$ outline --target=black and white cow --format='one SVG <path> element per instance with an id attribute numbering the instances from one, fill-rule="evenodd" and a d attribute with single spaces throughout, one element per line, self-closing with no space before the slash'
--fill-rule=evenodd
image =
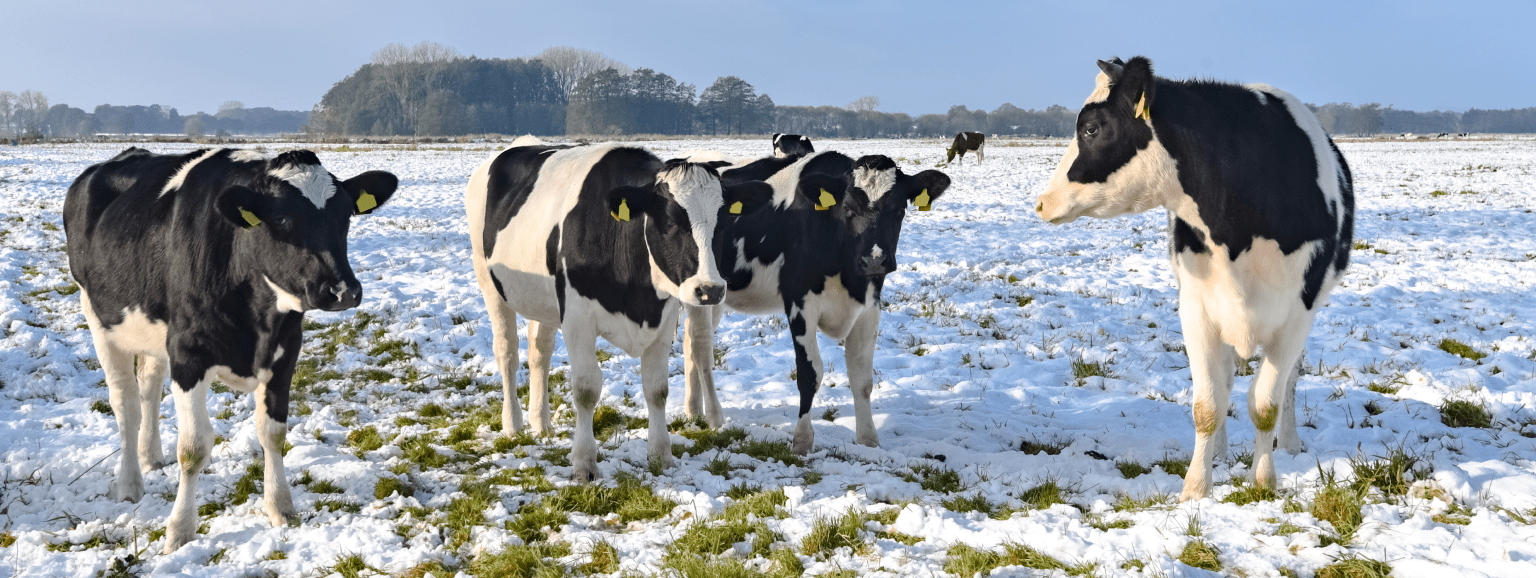
<path id="1" fill-rule="evenodd" d="M 347 259 L 347 234 L 352 216 L 373 211 L 397 190 L 396 176 L 372 170 L 342 182 L 322 167 L 315 153 L 299 149 L 272 157 L 252 150 L 200 150 L 182 155 L 159 155 L 131 147 L 109 161 L 88 168 L 69 188 L 63 212 L 71 271 L 79 286 L 82 306 L 109 389 L 110 403 L 120 429 L 122 457 L 110 497 L 137 502 L 144 494 L 142 472 L 162 467 L 158 419 L 165 378 L 170 375 L 177 415 L 180 486 L 167 526 L 166 553 L 194 539 L 199 518 L 196 501 L 198 476 L 211 456 L 213 433 L 205 400 L 212 380 L 256 396 L 256 426 L 265 457 L 263 505 L 274 527 L 298 522 L 282 463 L 291 379 L 300 350 L 303 312 L 316 309 L 338 311 L 358 306 L 363 293 Z"/>
<path id="2" fill-rule="evenodd" d="M 792 157 L 802 155 L 811 154 L 815 152 L 810 139 L 804 136 L 776 133 L 772 134 L 773 156 L 777 158 Z"/>
<path id="3" fill-rule="evenodd" d="M 709 245 L 719 223 L 736 211 L 759 208 L 771 194 L 762 182 L 722 188 L 717 171 L 708 166 L 677 160 L 663 162 L 645 149 L 611 144 L 596 146 L 526 146 L 509 148 L 489 158 L 471 176 L 466 196 L 474 269 L 493 326 L 493 347 L 504 383 L 503 430 L 509 436 L 521 430 L 523 418 L 517 400 L 518 343 L 516 314 L 528 318 L 531 429 L 544 434 L 550 426 L 547 380 L 555 329 L 563 331 L 571 368 L 570 384 L 577 416 L 571 458 L 574 480 L 587 481 L 597 478 L 597 456 L 591 423 L 603 378 L 595 354 L 599 335 L 641 361 L 642 385 L 650 416 L 649 456 L 664 467 L 672 461 L 665 414 L 669 357 L 682 304 L 709 305 L 720 303 L 726 288 Z"/>
<path id="4" fill-rule="evenodd" d="M 1186 501 L 1209 495 L 1212 459 L 1227 446 L 1225 426 L 1236 356 L 1247 358 L 1262 350 L 1263 362 L 1248 395 L 1249 414 L 1257 429 L 1251 477 L 1258 486 L 1274 487 L 1273 450 L 1279 425 L 1279 446 L 1294 454 L 1301 450 L 1294 416 L 1294 395 L 1299 361 L 1316 313 L 1346 270 L 1351 247 L 1354 204 L 1351 173 L 1342 155 L 1305 104 L 1288 93 L 1263 84 L 1238 85 L 1208 81 L 1174 81 L 1153 76 L 1150 61 L 1140 56 L 1129 61 L 1101 62 L 1097 85 L 1077 117 L 1076 136 L 1035 208 L 1040 217 L 1056 225 L 1084 216 L 1107 218 L 1163 206 L 1169 212 L 1170 256 L 1179 283 L 1180 315 L 1194 382 L 1193 418 L 1198 436 L 1182 495 Z"/>
<path id="5" fill-rule="evenodd" d="M 908 203 L 927 211 L 951 184 L 946 174 L 933 170 L 906 176 L 888 156 L 867 156 L 855 161 L 834 151 L 793 158 L 768 158 L 721 172 L 725 184 L 763 180 L 774 187 L 770 205 L 719 226 L 713 247 L 728 287 L 724 305 L 738 311 L 755 314 L 781 313 L 787 315 L 796 357 L 796 381 L 801 395 L 792 451 L 804 455 L 811 449 L 814 435 L 809 414 L 824 368 L 817 341 L 818 332 L 844 344 L 847 356 L 847 370 L 855 401 L 857 442 L 871 446 L 879 445 L 869 401 L 874 384 L 873 359 L 880 318 L 880 293 L 885 275 L 895 269 L 897 245 Z M 686 408 L 691 416 L 702 413 L 713 428 L 723 422 L 712 379 L 713 335 L 724 309 L 718 307 L 688 307 L 685 348 L 688 391 Z"/>
<path id="6" fill-rule="evenodd" d="M 947 151 L 946 163 L 954 161 L 957 154 L 962 162 L 965 153 L 969 151 L 975 151 L 977 164 L 981 163 L 984 159 L 985 133 L 967 131 L 957 133 L 952 145 Z"/>

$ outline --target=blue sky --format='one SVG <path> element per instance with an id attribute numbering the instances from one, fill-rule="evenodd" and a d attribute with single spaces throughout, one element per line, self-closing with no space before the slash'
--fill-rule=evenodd
<path id="1" fill-rule="evenodd" d="M 917 114 L 946 111 L 953 103 L 990 110 L 1007 101 L 1022 108 L 1080 104 L 1091 88 L 1098 57 L 1147 55 L 1159 75 L 1270 83 L 1308 102 L 1374 102 L 1412 110 L 1536 107 L 1536 75 L 1523 71 L 1535 45 L 1536 0 L 1443 2 L 1155 2 L 958 2 L 942 0 L 833 1 L 686 0 L 648 3 L 563 0 L 536 2 L 271 0 L 243 3 L 171 0 L 129 2 L 4 0 L 5 56 L 0 58 L 0 90 L 39 90 L 57 102 L 89 110 L 99 104 L 165 104 L 185 114 L 215 110 L 225 99 L 282 109 L 309 109 L 336 82 L 368 61 L 372 52 L 389 43 L 435 41 L 481 57 L 525 57 L 557 44 L 600 51 L 633 67 L 650 67 L 703 88 L 722 75 L 740 76 L 782 105 L 844 105 L 865 94 L 881 97 L 881 110 Z"/>

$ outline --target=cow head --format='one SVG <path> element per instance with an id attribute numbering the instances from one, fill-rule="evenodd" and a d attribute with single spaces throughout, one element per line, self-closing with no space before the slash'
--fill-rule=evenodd
<path id="1" fill-rule="evenodd" d="M 619 221 L 644 220 L 646 244 L 652 259 L 653 281 L 662 289 L 687 304 L 700 306 L 720 304 L 727 288 L 719 271 L 711 244 L 719 221 L 752 211 L 766 204 L 771 196 L 771 189 L 764 183 L 754 181 L 722 188 L 718 172 L 709 165 L 674 159 L 666 162 L 654 185 L 648 188 L 628 186 L 616 188 L 608 194 L 610 213 Z"/>
<path id="2" fill-rule="evenodd" d="M 867 197 L 869 221 L 859 234 L 856 253 L 857 265 L 866 275 L 875 276 L 887 274 L 897 269 L 896 255 L 903 221 L 909 204 L 926 212 L 935 200 L 944 194 L 951 182 L 948 176 L 938 170 L 927 170 L 911 176 L 904 174 L 889 157 L 882 155 L 863 156 L 855 162 L 854 179 L 856 187 Z"/>
<path id="3" fill-rule="evenodd" d="M 1157 139 L 1151 118 L 1155 113 L 1156 83 L 1149 59 L 1137 57 L 1128 61 L 1098 61 L 1101 71 L 1096 80 L 1096 86 L 1077 117 L 1075 137 L 1036 205 L 1037 216 L 1054 224 L 1070 222 L 1081 216 L 1108 218 L 1129 213 L 1139 213 L 1164 204 L 1173 192 L 1180 190 L 1175 163 Z"/>
<path id="4" fill-rule="evenodd" d="M 358 306 L 363 293 L 347 259 L 347 235 L 352 215 L 368 214 L 389 200 L 399 184 L 396 176 L 384 171 L 369 171 L 342 182 L 322 167 L 313 151 L 290 151 L 271 159 L 251 159 L 265 164 L 250 181 L 223 189 L 215 200 L 218 212 L 237 228 L 232 268 L 254 275 L 256 285 L 266 285 L 276 296 L 276 307 L 283 311 L 303 311 L 315 309 L 338 311 Z"/>

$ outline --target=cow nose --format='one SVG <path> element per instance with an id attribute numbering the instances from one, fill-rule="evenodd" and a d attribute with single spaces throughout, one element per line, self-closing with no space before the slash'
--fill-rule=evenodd
<path id="1" fill-rule="evenodd" d="M 695 297 L 701 305 L 712 305 L 718 303 L 724 295 L 725 291 L 724 285 L 716 284 L 701 284 L 694 289 Z"/>
<path id="2" fill-rule="evenodd" d="M 868 276 L 878 276 L 890 273 L 894 268 L 887 266 L 886 259 L 878 259 L 868 256 L 862 256 L 864 273 Z"/>
<path id="3" fill-rule="evenodd" d="M 328 311 L 339 311 L 356 307 L 361 303 L 361 283 L 353 282 L 343 282 L 327 283 L 321 286 L 321 294 L 331 303 L 321 308 Z"/>

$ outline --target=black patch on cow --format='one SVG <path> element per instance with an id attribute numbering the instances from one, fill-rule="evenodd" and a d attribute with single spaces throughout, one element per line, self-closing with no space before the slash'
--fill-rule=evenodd
<path id="1" fill-rule="evenodd" d="M 499 280 L 493 272 L 488 272 L 489 276 L 490 276 L 496 291 L 503 301 L 507 300 L 505 292 L 502 285 Z"/>
<path id="2" fill-rule="evenodd" d="M 985 134 L 980 132 L 968 131 L 957 133 L 954 139 L 952 145 L 947 152 L 948 153 L 946 162 L 953 161 L 957 154 L 962 161 L 966 152 L 975 151 L 979 151 L 985 142 Z"/>
<path id="3" fill-rule="evenodd" d="M 775 153 L 789 157 L 796 157 L 815 153 L 814 149 L 809 138 L 801 135 L 780 134 L 776 133 L 773 136 L 773 145 Z"/>
<path id="4" fill-rule="evenodd" d="M 665 167 L 661 161 L 642 148 L 613 148 L 593 165 L 583 181 L 577 203 L 560 226 L 559 261 L 557 268 L 557 294 L 561 299 L 561 314 L 566 314 L 565 289 L 567 285 L 581 296 L 597 301 L 606 311 L 624 315 L 635 323 L 655 327 L 660 324 L 668 301 L 659 297 L 651 278 L 651 259 L 654 251 L 656 263 L 666 269 L 672 256 L 666 247 L 682 236 L 688 246 L 693 244 L 685 226 L 681 230 L 665 231 L 666 227 L 677 224 L 666 220 L 677 216 L 670 209 L 682 210 L 674 202 L 658 203 L 659 209 L 647 211 L 636 206 L 629 222 L 616 221 L 609 213 L 608 195 L 611 190 L 627 186 L 655 190 L 656 176 Z M 653 230 L 669 240 L 661 247 L 647 247 L 646 238 Z M 697 250 L 693 254 L 696 271 Z"/>
<path id="5" fill-rule="evenodd" d="M 722 185 L 726 186 L 749 181 L 764 181 L 801 159 L 797 158 L 776 158 L 770 157 L 758 160 L 739 167 L 727 170 L 721 174 Z"/>
<path id="6" fill-rule="evenodd" d="M 1340 189 L 1343 193 L 1344 207 L 1330 206 L 1333 211 L 1345 211 L 1345 216 L 1342 227 L 1337 238 L 1324 238 L 1321 245 L 1314 254 L 1304 274 L 1304 286 L 1300 297 L 1308 310 L 1312 309 L 1319 294 L 1330 267 L 1334 268 L 1335 272 L 1342 272 L 1348 265 L 1349 254 L 1352 248 L 1352 225 L 1354 207 L 1352 189 L 1352 176 L 1341 154 L 1334 143 L 1329 139 L 1330 147 L 1340 166 L 1338 178 Z"/>
<path id="7" fill-rule="evenodd" d="M 495 246 L 496 235 L 510 222 L 530 195 L 543 165 L 550 155 L 549 151 L 566 149 L 572 147 L 557 145 L 539 145 L 509 148 L 496 156 L 488 171 L 482 247 L 486 258 L 490 257 Z"/>
<path id="8" fill-rule="evenodd" d="M 1205 234 L 1189 225 L 1183 220 L 1175 217 L 1171 234 L 1175 254 L 1188 250 L 1197 254 L 1204 254 L 1210 252 L 1205 243 Z"/>
<path id="9" fill-rule="evenodd" d="M 550 275 L 554 275 L 558 267 L 560 246 L 560 233 L 561 227 L 557 225 L 552 228 L 552 230 L 546 242 L 546 267 L 547 271 Z"/>

